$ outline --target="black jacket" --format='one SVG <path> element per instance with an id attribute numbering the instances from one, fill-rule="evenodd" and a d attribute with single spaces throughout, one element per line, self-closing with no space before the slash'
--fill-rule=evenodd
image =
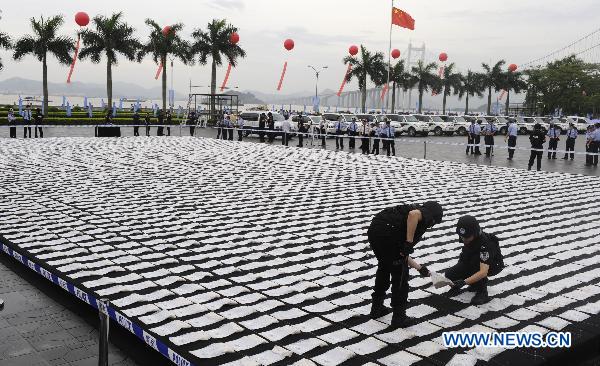
<path id="1" fill-rule="evenodd" d="M 542 149 L 544 144 L 546 140 L 546 137 L 542 130 L 535 130 L 533 131 L 532 131 L 529 138 L 531 143 L 531 147 L 535 149 Z"/>
<path id="2" fill-rule="evenodd" d="M 422 238 L 428 227 L 427 223 L 432 220 L 427 211 L 423 210 L 418 205 L 406 204 L 384 209 L 374 216 L 368 230 L 368 235 L 383 238 L 389 238 L 401 245 L 405 242 L 407 233 L 407 221 L 409 212 L 413 210 L 421 210 L 422 215 L 422 219 L 417 226 L 413 241 L 414 244 L 418 243 Z"/>

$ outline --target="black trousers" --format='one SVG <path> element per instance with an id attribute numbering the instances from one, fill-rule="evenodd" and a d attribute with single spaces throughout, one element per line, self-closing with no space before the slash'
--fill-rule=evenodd
<path id="1" fill-rule="evenodd" d="M 38 130 L 39 132 L 39 137 L 41 138 L 45 137 L 43 135 L 43 130 L 41 126 L 37 126 L 35 127 L 34 128 L 35 134 L 34 134 L 36 139 L 38 136 Z"/>
<path id="2" fill-rule="evenodd" d="M 275 138 L 275 134 L 274 130 L 270 129 L 269 130 L 268 137 L 268 141 L 271 142 L 273 142 Z"/>
<path id="3" fill-rule="evenodd" d="M 386 293 L 390 286 L 390 276 L 391 278 L 391 290 L 392 294 L 391 303 L 393 307 L 406 305 L 407 303 L 409 288 L 409 270 L 405 258 L 401 257 L 397 243 L 393 243 L 393 238 L 384 238 L 373 235 L 369 232 L 368 239 L 371 247 L 377 259 L 378 263 L 374 287 L 372 297 L 377 300 L 385 297 Z"/>
<path id="4" fill-rule="evenodd" d="M 158 127 L 157 128 L 157 136 L 163 136 L 164 134 L 164 127 L 160 126 Z"/>
<path id="5" fill-rule="evenodd" d="M 541 170 L 541 162 L 543 155 L 543 151 L 538 151 L 532 150 L 531 152 L 529 161 L 528 166 L 530 168 L 532 167 L 535 160 L 537 159 L 537 169 L 538 171 Z"/>
<path id="6" fill-rule="evenodd" d="M 379 138 L 375 138 L 374 140 L 373 138 L 373 145 L 372 154 L 379 155 L 379 148 L 380 140 Z"/>
<path id="7" fill-rule="evenodd" d="M 148 136 L 149 138 L 150 134 L 150 126 L 146 126 L 146 136 Z"/>
<path id="8" fill-rule="evenodd" d="M 466 154 L 474 154 L 474 146 L 472 146 L 475 142 L 474 136 L 470 134 L 468 136 L 468 142 L 467 140 L 468 145 L 472 145 L 466 147 Z"/>
<path id="9" fill-rule="evenodd" d="M 593 153 L 598 154 L 600 151 L 600 142 L 594 141 L 590 144 L 591 149 L 591 153 Z M 595 155 L 591 157 L 591 161 L 592 165 L 596 166 L 598 165 L 599 157 L 598 155 Z"/>
<path id="10" fill-rule="evenodd" d="M 285 132 L 283 132 L 282 137 L 282 145 L 287 146 L 288 146 L 288 144 L 289 134 Z"/>
<path id="11" fill-rule="evenodd" d="M 171 136 L 171 129 L 168 125 L 166 128 L 167 132 L 167 136 Z"/>
<path id="12" fill-rule="evenodd" d="M 552 137 L 549 141 L 548 150 L 548 159 L 553 158 L 551 159 L 556 159 L 556 150 L 558 146 L 558 139 L 554 139 Z"/>
<path id="13" fill-rule="evenodd" d="M 486 151 L 485 155 L 489 157 L 492 153 L 493 152 L 494 138 L 493 136 L 486 136 L 485 135 L 484 140 L 486 147 Z"/>
<path id="14" fill-rule="evenodd" d="M 265 142 L 265 134 L 263 130 L 264 129 L 259 127 L 259 134 L 260 142 Z"/>
<path id="15" fill-rule="evenodd" d="M 575 154 L 571 152 L 573 152 L 574 151 L 576 139 L 574 138 L 567 138 L 566 142 L 566 146 L 565 150 L 568 152 L 564 154 L 564 159 L 566 159 L 570 157 L 571 160 L 574 160 Z"/>
<path id="16" fill-rule="evenodd" d="M 31 127 L 24 127 L 24 138 L 28 138 L 27 137 L 31 138 L 32 136 L 32 134 Z"/>
<path id="17" fill-rule="evenodd" d="M 139 128 L 138 126 L 134 126 L 133 130 L 134 136 L 139 136 Z"/>
<path id="18" fill-rule="evenodd" d="M 321 137 L 322 141 L 322 147 L 326 147 L 327 130 L 324 128 L 320 130 Z"/>
<path id="19" fill-rule="evenodd" d="M 335 139 L 336 143 L 336 148 L 339 148 L 344 149 L 343 138 L 343 132 L 339 131 L 335 133 L 337 134 L 336 135 Z"/>
<path id="20" fill-rule="evenodd" d="M 474 139 L 475 149 L 475 155 L 481 155 L 480 148 L 481 136 L 479 135 L 475 135 Z"/>
<path id="21" fill-rule="evenodd" d="M 243 129 L 238 129 L 238 141 L 242 141 L 243 139 Z"/>
<path id="22" fill-rule="evenodd" d="M 193 126 L 192 124 L 190 127 L 189 125 L 190 131 L 190 136 L 194 136 L 195 128 L 194 124 Z"/>
<path id="23" fill-rule="evenodd" d="M 390 156 L 390 151 L 391 151 L 393 156 L 395 156 L 395 141 L 392 139 L 387 141 L 387 156 Z"/>
<path id="24" fill-rule="evenodd" d="M 229 128 L 231 129 L 225 129 L 224 132 L 227 136 L 228 134 L 228 139 L 229 141 L 233 141 L 234 133 L 233 128 Z"/>
<path id="25" fill-rule="evenodd" d="M 10 138 L 16 138 L 16 133 L 17 135 L 16 128 L 17 127 L 12 127 L 12 125 L 9 129 L 9 132 Z"/>
<path id="26" fill-rule="evenodd" d="M 298 145 L 296 146 L 300 147 L 303 147 L 303 143 L 304 133 L 302 132 L 301 131 L 298 135 Z"/>
<path id="27" fill-rule="evenodd" d="M 360 148 L 361 148 L 363 154 L 369 154 L 370 152 L 370 139 L 367 137 L 362 137 L 361 140 L 361 144 Z"/>
<path id="28" fill-rule="evenodd" d="M 459 260 L 457 264 L 452 267 L 448 268 L 445 272 L 445 276 L 449 279 L 453 281 L 459 280 L 463 280 L 471 276 L 479 271 L 480 267 L 480 262 L 479 257 L 477 252 L 477 255 L 471 258 L 467 258 L 464 260 Z M 487 289 L 487 285 L 488 279 L 484 278 L 479 281 L 471 285 L 472 289 L 478 292 Z"/>
<path id="29" fill-rule="evenodd" d="M 517 136 L 509 136 L 508 139 L 508 148 L 509 146 L 508 152 L 509 158 L 512 159 L 514 155 L 517 141 Z"/>
<path id="30" fill-rule="evenodd" d="M 223 130 L 220 126 L 218 129 L 217 127 L 217 135 L 216 139 L 221 139 L 221 137 Z"/>
<path id="31" fill-rule="evenodd" d="M 348 131 L 349 139 L 349 144 L 348 142 L 349 148 L 350 149 L 354 149 L 355 147 L 355 140 L 356 132 L 352 131 Z"/>

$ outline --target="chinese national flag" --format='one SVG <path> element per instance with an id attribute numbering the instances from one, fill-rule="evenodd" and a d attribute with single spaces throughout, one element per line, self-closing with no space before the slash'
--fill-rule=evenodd
<path id="1" fill-rule="evenodd" d="M 407 13 L 397 8 L 393 7 L 392 10 L 392 24 L 405 28 L 412 30 L 416 29 L 415 28 L 415 20 Z"/>

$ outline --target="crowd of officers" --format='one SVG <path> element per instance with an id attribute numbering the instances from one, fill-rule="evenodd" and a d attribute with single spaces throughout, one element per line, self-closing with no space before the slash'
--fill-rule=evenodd
<path id="1" fill-rule="evenodd" d="M 38 107 L 33 112 L 31 105 L 27 105 L 23 111 L 21 124 L 23 127 L 23 138 L 44 138 L 44 133 L 42 128 L 44 117 L 44 115 Z M 9 126 L 9 134 L 10 138 L 17 138 L 17 116 L 12 108 L 8 111 L 7 119 Z M 32 135 L 32 129 L 33 127 L 34 135 Z"/>
<path id="2" fill-rule="evenodd" d="M 539 123 L 535 124 L 533 130 L 529 136 L 531 147 L 528 165 L 528 170 L 532 169 L 535 162 L 537 170 L 541 170 L 541 164 L 544 148 L 544 144 L 548 142 L 547 159 L 557 159 L 557 152 L 561 138 L 562 130 L 551 121 L 546 132 Z M 494 138 L 498 132 L 496 125 L 491 121 L 482 126 L 482 122 L 480 119 L 478 122 L 472 121 L 468 131 L 468 137 L 466 153 L 473 155 L 482 155 L 480 148 L 481 136 L 484 136 L 485 152 L 486 158 L 493 155 Z M 585 137 L 586 141 L 586 166 L 598 166 L 598 154 L 600 150 L 600 123 L 595 123 L 597 124 L 588 126 Z M 563 160 L 574 160 L 575 156 L 574 149 L 579 132 L 574 123 L 570 123 L 566 132 L 565 149 Z M 507 127 L 507 132 L 504 139 L 508 146 L 508 156 L 507 160 L 513 160 L 517 142 L 518 134 L 518 127 L 516 121 L 511 121 Z"/>

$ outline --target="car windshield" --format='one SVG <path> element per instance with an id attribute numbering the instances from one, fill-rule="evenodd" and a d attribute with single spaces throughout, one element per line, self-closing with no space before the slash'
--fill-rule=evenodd
<path id="1" fill-rule="evenodd" d="M 498 117 L 497 120 L 497 122 L 501 124 L 505 124 L 508 123 L 507 119 L 506 119 L 502 117 Z"/>
<path id="2" fill-rule="evenodd" d="M 543 117 L 537 117 L 533 119 L 535 121 L 533 122 L 539 123 L 543 123 L 545 122 Z"/>
<path id="3" fill-rule="evenodd" d="M 444 122 L 444 121 L 441 117 L 437 116 L 433 116 L 435 117 L 432 117 L 432 120 L 435 122 Z"/>
<path id="4" fill-rule="evenodd" d="M 322 117 L 320 116 L 312 116 L 308 117 L 311 122 L 317 124 L 321 122 L 322 121 Z"/>
<path id="5" fill-rule="evenodd" d="M 409 115 L 405 116 L 406 123 L 407 122 L 417 122 L 420 120 L 415 117 L 416 116 L 410 115 Z"/>
<path id="6" fill-rule="evenodd" d="M 284 121 L 285 119 L 282 114 L 276 113 L 272 113 L 274 121 L 281 122 L 279 121 Z"/>
<path id="7" fill-rule="evenodd" d="M 455 117 L 455 122 L 468 122 L 464 119 L 466 118 L 460 117 Z"/>
<path id="8" fill-rule="evenodd" d="M 375 121 L 375 115 L 367 114 L 360 114 L 355 116 L 356 118 L 360 120 L 365 119 L 369 122 L 371 122 Z"/>
<path id="9" fill-rule="evenodd" d="M 333 114 L 324 114 L 323 116 L 326 120 L 331 121 L 337 121 L 339 117 L 339 115 Z"/>
<path id="10" fill-rule="evenodd" d="M 400 116 L 395 114 L 386 114 L 385 117 L 386 117 L 392 121 L 393 121 L 397 122 L 400 121 Z"/>
<path id="11" fill-rule="evenodd" d="M 415 116 L 419 121 L 428 122 L 430 121 L 430 116 L 424 115 L 417 115 Z"/>

